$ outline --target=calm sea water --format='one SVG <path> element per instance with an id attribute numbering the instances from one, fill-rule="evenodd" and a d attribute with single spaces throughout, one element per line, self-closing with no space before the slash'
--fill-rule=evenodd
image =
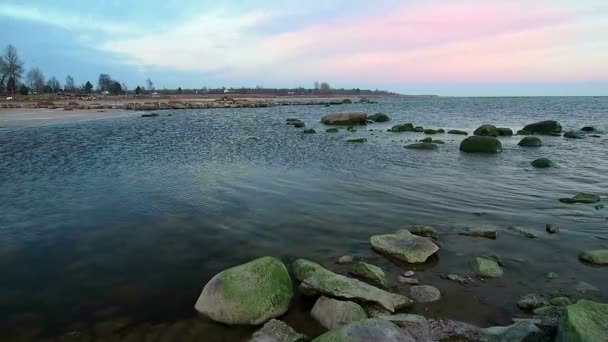
<path id="1" fill-rule="evenodd" d="M 546 119 L 559 120 L 566 130 L 591 125 L 608 133 L 608 97 L 561 98 L 474 98 L 382 99 L 379 104 L 332 107 L 282 107 L 253 109 L 166 111 L 156 118 L 142 118 L 136 113 L 113 118 L 0 130 L 0 331 L 7 336 L 43 334 L 49 336 L 77 331 L 99 336 L 100 323 L 117 320 L 123 322 L 118 337 L 145 326 L 164 326 L 197 318 L 192 307 L 204 285 L 216 272 L 260 256 L 273 255 L 288 263 L 301 256 L 316 260 L 339 272 L 334 260 L 345 254 L 363 257 L 386 269 L 395 291 L 407 294 L 407 287 L 395 281 L 398 273 L 410 268 L 418 271 L 420 280 L 443 290 L 441 302 L 412 309 L 427 316 L 457 319 L 481 325 L 508 324 L 512 316 L 524 316 L 514 305 L 519 296 L 530 292 L 557 293 L 608 301 L 608 268 L 585 265 L 576 260 L 579 250 L 608 246 L 608 208 L 561 204 L 557 199 L 585 191 L 608 197 L 608 135 L 577 140 L 543 136 L 544 146 L 535 150 L 517 147 L 518 137 L 501 138 L 505 152 L 497 155 L 467 155 L 459 152 L 460 136 L 442 134 L 432 137 L 447 142 L 436 152 L 403 149 L 404 144 L 423 138 L 423 134 L 385 132 L 393 124 L 411 122 L 429 128 L 473 130 L 485 122 L 518 130 L 528 123 Z M 442 248 L 429 264 L 407 268 L 375 254 L 369 247 L 368 236 L 394 231 L 407 224 L 427 224 L 438 228 Z M 348 110 L 388 113 L 392 122 L 365 126 L 352 133 L 326 134 L 318 119 L 330 112 Z M 504 262 L 505 278 L 463 286 L 440 279 L 442 272 L 468 273 L 475 255 L 499 255 Z M 285 320 L 299 330 L 314 336 L 323 331 L 308 315 L 310 300 L 298 297 Z M 197 319 L 198 327 L 210 341 L 247 339 L 252 328 L 230 328 Z M 456 234 L 463 226 L 492 225 L 504 230 L 496 241 L 466 238 Z M 508 225 L 522 225 L 540 234 L 540 239 L 528 239 L 506 232 Z M 307 134 L 284 123 L 286 118 L 300 118 L 320 134 Z M 535 171 L 528 163 L 538 157 L 550 157 L 558 167 Z M 600 291 L 581 294 L 573 289 L 579 280 L 598 286 Z M 543 231 L 548 222 L 561 228 L 560 234 L 550 236 Z M 351 137 L 367 137 L 366 144 L 345 143 Z M 559 279 L 546 280 L 545 272 L 558 272 Z"/>

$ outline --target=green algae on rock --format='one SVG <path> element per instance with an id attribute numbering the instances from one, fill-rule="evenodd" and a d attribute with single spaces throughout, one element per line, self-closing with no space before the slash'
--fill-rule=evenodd
<path id="1" fill-rule="evenodd" d="M 263 257 L 252 261 L 223 271 L 214 276 L 205 286 L 195 305 L 195 309 L 215 321 L 227 324 L 234 324 L 257 325 L 279 316 L 287 312 L 293 294 L 291 279 L 285 265 L 279 260 L 272 257 Z"/>
<path id="2" fill-rule="evenodd" d="M 419 143 L 415 143 L 404 146 L 408 149 L 429 150 L 437 150 L 438 148 L 439 147 L 435 144 L 427 142 L 423 142 Z"/>
<path id="3" fill-rule="evenodd" d="M 424 237 L 416 236 L 405 229 L 393 234 L 371 236 L 370 241 L 372 246 L 375 250 L 388 255 L 402 261 L 410 263 L 424 263 L 428 258 L 439 250 L 439 247 L 433 243 L 430 239 Z"/>
<path id="4" fill-rule="evenodd" d="M 305 134 L 313 134 L 318 133 L 313 129 L 307 129 L 302 132 Z"/>
<path id="5" fill-rule="evenodd" d="M 340 113 L 335 113 L 324 116 L 321 120 L 322 123 L 328 125 L 367 125 L 367 114 L 360 112 L 342 112 Z"/>
<path id="6" fill-rule="evenodd" d="M 596 250 L 586 251 L 579 254 L 579 258 L 580 260 L 599 265 L 608 265 L 608 249 L 599 249 L 601 250 Z"/>
<path id="7" fill-rule="evenodd" d="M 446 133 L 450 134 L 459 135 L 466 135 L 464 136 L 468 135 L 468 132 L 460 130 L 450 130 Z"/>
<path id="8" fill-rule="evenodd" d="M 525 126 L 522 130 L 534 134 L 548 134 L 546 135 L 558 134 L 562 132 L 562 127 L 560 123 L 556 121 L 552 120 L 545 120 L 547 121 L 542 121 L 531 124 Z"/>
<path id="9" fill-rule="evenodd" d="M 498 130 L 497 127 L 487 124 L 481 126 L 475 130 L 473 134 L 476 136 L 489 136 L 496 137 L 500 135 Z"/>
<path id="10" fill-rule="evenodd" d="M 411 123 L 406 123 L 404 124 L 395 125 L 390 129 L 388 130 L 391 132 L 403 132 L 414 131 L 414 125 Z"/>
<path id="11" fill-rule="evenodd" d="M 475 257 L 475 272 L 478 276 L 488 278 L 499 278 L 503 276 L 503 271 L 496 261 L 489 258 L 483 257 Z"/>
<path id="12" fill-rule="evenodd" d="M 433 227 L 425 225 L 408 225 L 410 226 L 406 226 L 402 229 L 406 229 L 412 234 L 424 237 L 433 238 L 431 239 L 437 240 L 439 237 L 437 230 Z"/>
<path id="13" fill-rule="evenodd" d="M 493 137 L 489 136 L 473 136 L 465 139 L 461 142 L 460 147 L 460 151 L 468 153 L 497 153 L 502 152 L 502 146 L 501 142 L 497 139 Z"/>
<path id="14" fill-rule="evenodd" d="M 553 162 L 550 159 L 546 158 L 538 158 L 531 162 L 531 165 L 536 168 L 548 168 L 553 166 Z"/>
<path id="15" fill-rule="evenodd" d="M 309 260 L 305 259 L 297 259 L 292 263 L 292 268 L 296 277 L 300 281 L 302 281 L 318 271 L 325 271 L 325 268 L 319 264 Z"/>
<path id="16" fill-rule="evenodd" d="M 339 132 L 339 128 L 335 127 L 330 128 L 326 129 L 326 133 L 337 133 Z"/>
<path id="17" fill-rule="evenodd" d="M 369 116 L 368 119 L 374 122 L 385 122 L 390 121 L 390 117 L 387 115 L 383 113 L 376 113 L 376 114 Z"/>
<path id="18" fill-rule="evenodd" d="M 563 203 L 569 204 L 580 203 L 588 204 L 600 202 L 600 198 L 598 195 L 586 193 L 580 193 L 571 198 L 560 198 L 559 201 Z"/>
<path id="19" fill-rule="evenodd" d="M 369 342 L 373 341 L 394 342 L 412 342 L 415 340 L 405 331 L 398 328 L 395 324 L 383 319 L 371 318 L 352 323 L 339 329 L 330 331 L 316 338 L 311 342 Z"/>
<path id="20" fill-rule="evenodd" d="M 518 144 L 518 146 L 525 147 L 540 147 L 542 146 L 542 142 L 540 138 L 533 136 L 529 136 L 522 138 Z"/>
<path id="21" fill-rule="evenodd" d="M 292 328 L 283 322 L 275 319 L 273 319 L 268 322 L 259 330 L 255 332 L 249 342 L 302 342 L 308 340 L 306 336 L 298 333 Z"/>
<path id="22" fill-rule="evenodd" d="M 358 261 L 354 263 L 352 272 L 355 276 L 363 279 L 368 280 L 374 284 L 385 288 L 388 286 L 388 282 L 386 278 L 385 272 L 379 267 L 362 261 Z"/>
<path id="23" fill-rule="evenodd" d="M 561 318 L 558 330 L 556 341 L 562 342 L 604 342 L 608 336 L 608 304 L 599 303 L 587 300 L 580 300 L 575 304 L 566 306 Z"/>
<path id="24" fill-rule="evenodd" d="M 473 237 L 481 237 L 491 239 L 496 239 L 497 237 L 497 229 L 492 227 L 469 227 L 464 230 L 464 231 L 459 233 L 459 235 L 461 235 Z"/>

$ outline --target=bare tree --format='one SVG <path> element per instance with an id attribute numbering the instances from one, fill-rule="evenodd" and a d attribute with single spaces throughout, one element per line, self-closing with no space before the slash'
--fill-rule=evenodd
<path id="1" fill-rule="evenodd" d="M 64 88 L 66 92 L 73 92 L 76 90 L 74 78 L 70 75 L 67 75 L 65 81 L 65 86 Z"/>
<path id="2" fill-rule="evenodd" d="M 99 75 L 98 82 L 98 86 L 100 91 L 108 91 L 111 89 L 109 89 L 113 82 L 111 78 L 108 74 L 103 74 L 103 73 Z"/>
<path id="3" fill-rule="evenodd" d="M 43 92 L 45 84 L 45 78 L 43 72 L 38 68 L 33 68 L 27 73 L 26 78 L 27 83 L 32 90 L 41 93 Z"/>
<path id="4" fill-rule="evenodd" d="M 9 44 L 6 48 L 2 56 L 0 56 L 0 83 L 3 84 L 5 79 L 12 79 L 12 83 L 15 84 L 21 79 L 23 71 L 23 63 L 18 56 L 17 49 L 13 46 Z M 14 93 L 17 87 L 11 87 L 11 92 Z"/>
<path id="5" fill-rule="evenodd" d="M 61 85 L 59 81 L 53 76 L 54 77 L 51 77 L 47 83 L 47 85 L 50 89 L 51 87 L 52 92 L 55 93 L 59 92 L 61 89 Z"/>
<path id="6" fill-rule="evenodd" d="M 149 78 L 147 78 L 146 82 L 146 86 L 149 91 L 153 91 L 154 89 L 154 85 L 151 79 Z"/>

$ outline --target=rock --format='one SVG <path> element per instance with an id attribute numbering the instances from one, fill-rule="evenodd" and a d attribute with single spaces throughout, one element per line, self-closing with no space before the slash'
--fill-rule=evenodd
<path id="1" fill-rule="evenodd" d="M 384 288 L 388 287 L 388 284 L 385 273 L 381 268 L 374 265 L 359 261 L 354 263 L 352 272 L 356 277 L 365 279 L 370 281 L 374 284 Z"/>
<path id="2" fill-rule="evenodd" d="M 343 255 L 345 256 L 341 256 L 337 261 L 338 264 L 348 264 L 353 262 L 354 261 L 353 257 L 348 255 Z"/>
<path id="3" fill-rule="evenodd" d="M 445 130 L 443 129 L 437 129 L 436 132 L 441 134 L 445 133 Z"/>
<path id="4" fill-rule="evenodd" d="M 510 226 L 509 229 L 510 230 L 518 234 L 528 238 L 537 238 L 538 236 L 534 233 L 530 231 L 523 227 L 519 226 Z"/>
<path id="5" fill-rule="evenodd" d="M 300 291 L 306 295 L 323 295 L 334 298 L 366 303 L 375 303 L 392 312 L 397 309 L 409 306 L 412 302 L 409 298 L 396 294 L 390 293 L 358 280 L 334 273 L 324 269 L 315 271 L 312 275 L 303 280 L 299 287 Z"/>
<path id="6" fill-rule="evenodd" d="M 426 137 L 428 138 L 421 139 L 420 142 L 425 143 L 430 143 L 434 140 L 430 137 Z"/>
<path id="7" fill-rule="evenodd" d="M 433 143 L 438 144 L 445 144 L 445 142 L 441 140 L 433 140 Z"/>
<path id="8" fill-rule="evenodd" d="M 563 311 L 563 307 L 550 305 L 540 307 L 533 310 L 533 314 L 538 317 L 560 317 Z"/>
<path id="9" fill-rule="evenodd" d="M 587 300 L 580 300 L 575 304 L 567 306 L 562 315 L 559 326 L 556 341 L 581 342 L 596 342 L 605 341 L 608 334 L 608 304 L 599 303 Z"/>
<path id="10" fill-rule="evenodd" d="M 430 319 L 428 320 L 431 337 L 431 341 L 442 341 L 449 342 L 447 341 L 460 342 L 475 342 L 479 341 L 479 328 L 467 323 L 449 320 L 438 320 Z"/>
<path id="11" fill-rule="evenodd" d="M 305 127 L 305 123 L 301 121 L 300 122 L 296 122 L 292 124 L 295 128 L 301 128 Z"/>
<path id="12" fill-rule="evenodd" d="M 572 304 L 571 300 L 567 297 L 556 297 L 551 299 L 550 304 L 556 306 L 567 306 Z"/>
<path id="13" fill-rule="evenodd" d="M 399 276 L 398 279 L 399 282 L 402 283 L 410 285 L 419 285 L 420 283 L 418 279 L 413 277 L 409 277 Z"/>
<path id="14" fill-rule="evenodd" d="M 395 315 L 382 315 L 378 317 L 378 318 L 392 322 L 403 330 L 408 332 L 414 339 L 416 341 L 430 341 L 430 333 L 429 324 L 426 318 L 422 316 L 413 314 L 397 314 Z"/>
<path id="15" fill-rule="evenodd" d="M 286 124 L 288 125 L 292 125 L 296 127 L 304 127 L 305 125 L 303 121 L 299 119 L 289 118 L 291 119 L 286 119 Z"/>
<path id="16" fill-rule="evenodd" d="M 579 254 L 579 259 L 583 261 L 598 265 L 608 265 L 608 249 L 604 249 L 602 250 L 596 250 L 586 251 Z"/>
<path id="17" fill-rule="evenodd" d="M 321 120 L 322 123 L 328 125 L 367 125 L 367 114 L 360 112 L 342 112 L 340 113 L 335 113 L 324 116 Z"/>
<path id="18" fill-rule="evenodd" d="M 461 142 L 460 147 L 460 151 L 468 153 L 497 153 L 502 152 L 502 145 L 499 140 L 493 137 L 487 136 L 473 136 L 465 139 Z"/>
<path id="19" fill-rule="evenodd" d="M 340 301 L 321 296 L 314 305 L 311 312 L 312 317 L 320 323 L 324 327 L 330 330 L 340 328 L 354 322 L 366 319 L 367 315 L 363 308 L 359 305 L 355 303 L 347 301 Z"/>
<path id="20" fill-rule="evenodd" d="M 325 268 L 319 264 L 306 259 L 296 259 L 292 265 L 292 268 L 297 280 L 302 281 L 307 278 L 314 274 L 315 272 L 320 271 L 325 271 Z"/>
<path id="21" fill-rule="evenodd" d="M 555 279 L 559 278 L 559 275 L 557 273 L 553 272 L 548 272 L 545 274 L 545 278 L 550 279 Z"/>
<path id="22" fill-rule="evenodd" d="M 499 136 L 513 136 L 513 131 L 509 128 L 497 128 L 497 129 Z"/>
<path id="23" fill-rule="evenodd" d="M 448 274 L 444 276 L 445 279 L 449 279 L 448 280 L 457 282 L 461 284 L 467 284 L 469 281 L 465 278 L 459 275 L 455 274 Z"/>
<path id="24" fill-rule="evenodd" d="M 496 137 L 500 135 L 498 130 L 495 126 L 491 125 L 482 125 L 474 131 L 474 135 L 477 136 L 489 136 Z"/>
<path id="25" fill-rule="evenodd" d="M 291 279 L 284 264 L 280 260 L 270 257 L 263 257 L 223 271 L 214 276 L 205 286 L 195 305 L 195 309 L 215 321 L 228 324 L 258 325 L 287 312 L 293 294 Z"/>
<path id="26" fill-rule="evenodd" d="M 374 122 L 385 122 L 390 121 L 390 117 L 387 115 L 383 113 L 378 113 L 368 117 L 368 119 Z"/>
<path id="27" fill-rule="evenodd" d="M 591 126 L 586 126 L 582 128 L 581 127 L 581 131 L 586 132 L 594 132 L 595 130 L 595 128 Z"/>
<path id="28" fill-rule="evenodd" d="M 517 306 L 521 309 L 525 311 L 532 311 L 537 308 L 545 306 L 549 304 L 545 298 L 539 295 L 535 294 L 528 294 L 518 299 Z"/>
<path id="29" fill-rule="evenodd" d="M 437 241 L 439 237 L 436 229 L 430 226 L 422 225 L 410 225 L 403 228 L 406 229 L 411 233 L 419 236 L 431 238 Z"/>
<path id="30" fill-rule="evenodd" d="M 432 135 L 437 134 L 437 131 L 433 129 L 424 129 L 423 133 L 424 132 L 426 134 Z"/>
<path id="31" fill-rule="evenodd" d="M 538 158 L 531 162 L 531 165 L 536 168 L 548 168 L 553 166 L 553 164 L 551 160 L 547 158 Z"/>
<path id="32" fill-rule="evenodd" d="M 365 138 L 356 138 L 352 139 L 348 139 L 347 142 L 354 143 L 363 143 L 367 142 L 367 139 Z"/>
<path id="33" fill-rule="evenodd" d="M 518 130 L 516 134 L 519 135 L 531 135 L 532 133 L 528 131 L 522 130 Z"/>
<path id="34" fill-rule="evenodd" d="M 157 113 L 144 113 L 146 114 L 142 114 L 141 117 L 157 117 L 160 115 Z"/>
<path id="35" fill-rule="evenodd" d="M 579 281 L 575 287 L 575 290 L 580 293 L 595 292 L 599 291 L 599 289 L 593 285 L 590 284 L 582 281 Z"/>
<path id="36" fill-rule="evenodd" d="M 571 198 L 560 198 L 559 201 L 563 203 L 571 204 L 576 203 L 583 203 L 588 204 L 600 202 L 601 199 L 598 195 L 585 193 L 580 193 Z"/>
<path id="37" fill-rule="evenodd" d="M 74 108 L 72 107 L 64 107 L 63 110 L 66 111 L 73 111 Z"/>
<path id="38" fill-rule="evenodd" d="M 485 257 L 476 257 L 475 269 L 475 273 L 480 277 L 491 278 L 499 278 L 503 276 L 503 271 L 496 261 Z"/>
<path id="39" fill-rule="evenodd" d="M 466 230 L 458 234 L 468 236 L 475 237 L 481 237 L 491 239 L 496 239 L 497 237 L 497 231 L 495 228 L 489 227 L 471 227 L 466 229 L 464 229 Z"/>
<path id="40" fill-rule="evenodd" d="M 451 130 L 447 132 L 448 134 L 461 135 L 465 135 L 465 137 L 469 133 L 461 130 Z"/>
<path id="41" fill-rule="evenodd" d="M 305 134 L 313 134 L 318 133 L 313 129 L 307 129 L 302 132 Z"/>
<path id="42" fill-rule="evenodd" d="M 355 132 L 358 130 L 353 126 L 348 126 L 347 129 L 347 131 L 351 132 Z"/>
<path id="43" fill-rule="evenodd" d="M 341 104 L 351 104 L 353 103 L 352 100 L 348 99 L 345 99 L 341 101 Z"/>
<path id="44" fill-rule="evenodd" d="M 564 133 L 563 137 L 565 138 L 572 139 L 582 139 L 585 137 L 577 132 L 573 131 L 569 131 L 565 133 Z"/>
<path id="45" fill-rule="evenodd" d="M 480 330 L 480 341 L 485 342 L 503 342 L 532 341 L 532 339 L 537 339 L 544 335 L 542 331 L 533 323 L 526 321 L 521 321 L 505 327 L 498 326 L 486 328 Z"/>
<path id="46" fill-rule="evenodd" d="M 428 258 L 439 250 L 439 247 L 430 240 L 426 238 L 414 235 L 407 230 L 401 230 L 394 234 L 379 235 L 373 236 L 370 239 L 371 245 L 375 250 L 388 255 L 402 261 L 410 263 L 424 263 Z"/>
<path id="47" fill-rule="evenodd" d="M 391 132 L 399 132 L 414 131 L 414 125 L 411 123 L 405 123 L 407 124 L 402 124 L 393 126 L 391 129 L 388 130 Z"/>
<path id="48" fill-rule="evenodd" d="M 249 342 L 299 342 L 308 340 L 306 336 L 295 331 L 289 326 L 283 322 L 275 319 L 273 319 L 268 322 L 259 330 L 255 332 Z"/>
<path id="49" fill-rule="evenodd" d="M 542 142 L 540 138 L 533 136 L 528 136 L 523 138 L 522 138 L 520 142 L 519 141 L 518 146 L 525 147 L 540 147 L 542 146 Z"/>
<path id="50" fill-rule="evenodd" d="M 438 148 L 438 146 L 432 143 L 420 142 L 422 143 L 415 143 L 404 146 L 408 149 L 429 150 L 437 150 Z"/>
<path id="51" fill-rule="evenodd" d="M 339 132 L 339 129 L 335 127 L 334 128 L 330 128 L 326 129 L 326 133 L 335 133 Z"/>
<path id="52" fill-rule="evenodd" d="M 393 342 L 417 342 L 414 338 L 405 331 L 400 329 L 394 324 L 386 320 L 376 318 L 372 318 L 352 323 L 339 329 L 330 331 L 314 339 L 313 342 L 370 342 L 374 341 Z"/>
<path id="53" fill-rule="evenodd" d="M 547 224 L 546 227 L 546 232 L 550 234 L 555 234 L 559 232 L 559 228 L 551 224 Z"/>
<path id="54" fill-rule="evenodd" d="M 543 121 L 530 124 L 524 127 L 523 130 L 533 134 L 547 134 L 549 135 L 563 132 L 562 131 L 562 127 L 560 123 L 556 121 L 550 120 L 546 120 L 548 121 Z"/>
<path id="55" fill-rule="evenodd" d="M 426 303 L 438 301 L 441 297 L 441 293 L 438 289 L 432 286 L 426 285 L 421 285 L 417 286 L 410 287 L 410 295 L 412 299 L 416 302 L 422 303 Z"/>

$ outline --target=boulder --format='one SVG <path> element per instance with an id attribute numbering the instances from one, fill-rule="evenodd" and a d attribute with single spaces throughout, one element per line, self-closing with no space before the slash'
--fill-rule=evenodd
<path id="1" fill-rule="evenodd" d="M 519 321 L 509 326 L 501 327 L 503 326 L 498 326 L 486 328 L 480 330 L 480 341 L 485 342 L 501 342 L 534 341 L 538 341 L 542 338 L 544 338 L 544 334 L 542 330 L 534 324 L 528 321 Z"/>
<path id="2" fill-rule="evenodd" d="M 428 138 L 421 139 L 420 142 L 425 143 L 430 143 L 434 140 L 430 137 L 426 137 Z"/>
<path id="3" fill-rule="evenodd" d="M 537 238 L 538 236 L 534 233 L 523 227 L 519 226 L 510 226 L 509 229 L 510 230 L 518 234 L 528 238 Z"/>
<path id="4" fill-rule="evenodd" d="M 393 342 L 416 342 L 416 340 L 407 332 L 399 328 L 394 324 L 386 320 L 374 318 L 364 320 L 355 322 L 336 330 L 329 331 L 313 340 L 313 342 L 370 342 L 374 341 Z"/>
<path id="5" fill-rule="evenodd" d="M 550 234 L 554 234 L 559 233 L 559 228 L 555 226 L 552 224 L 547 224 L 546 227 L 546 232 Z"/>
<path id="6" fill-rule="evenodd" d="M 286 122 L 287 125 L 291 125 L 297 128 L 300 128 L 305 127 L 305 123 L 302 120 L 298 119 L 287 119 Z"/>
<path id="7" fill-rule="evenodd" d="M 608 304 L 599 303 L 587 300 L 580 300 L 575 304 L 566 306 L 561 318 L 558 330 L 558 335 L 555 341 L 582 342 L 595 342 L 606 341 L 608 334 Z"/>
<path id="8" fill-rule="evenodd" d="M 424 128 L 419 126 L 417 127 L 415 127 L 413 131 L 416 132 L 420 133 L 424 132 Z"/>
<path id="9" fill-rule="evenodd" d="M 390 121 L 390 117 L 387 115 L 383 113 L 376 113 L 376 114 L 369 116 L 368 119 L 374 122 L 385 122 Z"/>
<path id="10" fill-rule="evenodd" d="M 280 260 L 270 257 L 263 257 L 223 271 L 214 276 L 205 286 L 195 305 L 195 309 L 215 321 L 228 324 L 258 325 L 287 312 L 293 294 L 291 279 L 285 266 Z"/>
<path id="11" fill-rule="evenodd" d="M 468 153 L 497 153 L 502 152 L 502 145 L 499 140 L 493 137 L 487 136 L 473 136 L 465 139 L 461 142 L 460 147 L 460 151 Z"/>
<path id="12" fill-rule="evenodd" d="M 404 146 L 408 149 L 429 150 L 437 150 L 438 148 L 439 147 L 435 144 L 426 142 L 423 142 L 419 143 L 415 143 Z"/>
<path id="13" fill-rule="evenodd" d="M 431 341 L 429 323 L 425 317 L 419 315 L 413 314 L 397 314 L 395 315 L 379 315 L 378 318 L 389 321 L 397 326 L 403 330 L 408 332 L 416 341 Z"/>
<path id="14" fill-rule="evenodd" d="M 445 130 L 440 128 L 441 129 L 437 129 L 436 132 L 441 134 L 445 133 Z"/>
<path id="15" fill-rule="evenodd" d="M 348 139 L 347 142 L 352 143 L 363 143 L 367 142 L 367 139 L 365 138 L 355 138 L 351 139 Z"/>
<path id="16" fill-rule="evenodd" d="M 345 301 L 340 301 L 321 296 L 315 303 L 311 312 L 312 317 L 320 323 L 324 327 L 330 330 L 340 328 L 354 322 L 366 319 L 367 315 L 364 309 L 359 305 L 353 302 Z"/>
<path id="17" fill-rule="evenodd" d="M 349 264 L 354 262 L 354 258 L 353 257 L 348 255 L 344 255 L 344 256 L 339 257 L 337 261 L 338 264 Z"/>
<path id="18" fill-rule="evenodd" d="M 525 147 L 540 147 L 542 146 L 542 142 L 540 138 L 533 136 L 528 136 L 523 138 L 522 138 L 520 142 L 519 141 L 518 146 Z"/>
<path id="19" fill-rule="evenodd" d="M 310 276 L 303 280 L 298 289 L 305 295 L 324 295 L 333 298 L 346 300 L 350 300 L 361 303 L 371 303 L 376 304 L 384 308 L 390 312 L 393 312 L 398 309 L 411 305 L 412 301 L 408 298 L 398 294 L 390 293 L 358 280 L 334 273 L 328 270 L 323 269 L 315 272 Z"/>
<path id="20" fill-rule="evenodd" d="M 490 227 L 470 227 L 463 230 L 465 231 L 458 233 L 461 235 L 469 236 L 474 237 L 481 237 L 491 239 L 496 239 L 497 237 L 497 232 L 496 228 Z"/>
<path id="21" fill-rule="evenodd" d="M 283 322 L 275 319 L 273 319 L 268 322 L 259 330 L 255 332 L 249 342 L 302 342 L 307 340 L 306 336 L 298 333 L 289 326 Z"/>
<path id="22" fill-rule="evenodd" d="M 428 319 L 431 341 L 442 341 L 449 342 L 447 341 L 470 342 L 475 342 L 479 341 L 479 328 L 470 324 L 462 322 L 449 320 L 442 320 Z"/>
<path id="23" fill-rule="evenodd" d="M 437 134 L 437 131 L 433 129 L 424 129 L 423 133 L 424 132 L 426 134 L 432 135 Z"/>
<path id="24" fill-rule="evenodd" d="M 490 278 L 499 278 L 503 276 L 503 271 L 496 261 L 489 258 L 483 257 L 476 257 L 475 262 L 475 272 L 479 277 Z"/>
<path id="25" fill-rule="evenodd" d="M 517 305 L 519 308 L 525 311 L 532 311 L 538 308 L 545 306 L 549 304 L 545 298 L 539 295 L 535 294 L 528 294 L 523 296 L 518 300 Z"/>
<path id="26" fill-rule="evenodd" d="M 319 264 L 309 260 L 305 259 L 296 259 L 292 265 L 293 270 L 297 280 L 302 281 L 307 278 L 314 274 L 315 272 L 320 271 L 327 271 L 324 267 Z"/>
<path id="27" fill-rule="evenodd" d="M 389 131 L 394 132 L 399 132 L 414 131 L 414 125 L 411 123 L 405 123 L 407 124 L 402 124 L 393 126 Z"/>
<path id="28" fill-rule="evenodd" d="M 360 112 L 342 112 L 340 113 L 335 113 L 324 116 L 321 120 L 322 123 L 328 125 L 367 125 L 367 114 Z"/>
<path id="29" fill-rule="evenodd" d="M 474 131 L 474 135 L 477 136 L 489 136 L 496 137 L 500 135 L 499 131 L 498 131 L 497 127 L 496 127 L 492 125 L 482 125 Z"/>
<path id="30" fill-rule="evenodd" d="M 601 199 L 598 195 L 585 193 L 580 193 L 571 198 L 560 198 L 559 201 L 563 203 L 571 204 L 576 203 L 583 203 L 588 204 L 600 202 Z"/>
<path id="31" fill-rule="evenodd" d="M 531 165 L 536 168 L 548 168 L 553 166 L 553 162 L 550 159 L 546 158 L 538 158 L 531 162 Z"/>
<path id="32" fill-rule="evenodd" d="M 437 240 L 439 237 L 437 230 L 433 227 L 424 225 L 409 225 L 411 226 L 406 226 L 402 229 L 406 229 L 412 234 Z"/>
<path id="33" fill-rule="evenodd" d="M 405 229 L 393 234 L 380 235 L 372 236 L 370 239 L 371 245 L 375 250 L 388 255 L 402 261 L 409 263 L 424 263 L 432 255 L 436 253 L 440 248 L 431 241 L 431 240 L 424 237 L 416 236 Z"/>
<path id="34" fill-rule="evenodd" d="M 469 133 L 461 130 L 451 130 L 447 132 L 448 134 L 461 135 L 465 135 L 465 137 Z"/>
<path id="35" fill-rule="evenodd" d="M 556 121 L 552 120 L 546 120 L 548 121 L 543 121 L 530 124 L 524 127 L 523 130 L 532 134 L 549 134 L 547 135 L 557 134 L 562 132 L 562 127 L 560 123 Z"/>
<path id="36" fill-rule="evenodd" d="M 590 126 L 586 126 L 582 128 L 581 127 L 581 131 L 586 132 L 594 132 L 596 129 L 594 127 Z"/>
<path id="37" fill-rule="evenodd" d="M 519 130 L 515 133 L 518 135 L 530 135 L 533 133 L 523 130 Z"/>
<path id="38" fill-rule="evenodd" d="M 572 139 L 582 139 L 585 137 L 578 132 L 573 131 L 569 131 L 565 133 L 564 133 L 563 137 L 565 138 Z"/>
<path id="39" fill-rule="evenodd" d="M 364 279 L 369 281 L 372 283 L 381 287 L 386 288 L 388 284 L 385 273 L 380 267 L 367 263 L 360 261 L 354 263 L 353 267 L 352 272 L 356 277 Z"/>
<path id="40" fill-rule="evenodd" d="M 599 265 L 608 265 L 608 249 L 603 249 L 601 250 L 596 250 L 586 251 L 579 254 L 579 259 L 583 261 Z"/>
<path id="41" fill-rule="evenodd" d="M 436 288 L 432 286 L 426 285 L 421 285 L 417 286 L 410 287 L 410 296 L 415 302 L 422 303 L 427 303 L 434 302 L 440 300 L 441 296 L 440 291 Z"/>
<path id="42" fill-rule="evenodd" d="M 497 129 L 499 136 L 513 136 L 513 131 L 509 128 L 497 128 Z"/>

